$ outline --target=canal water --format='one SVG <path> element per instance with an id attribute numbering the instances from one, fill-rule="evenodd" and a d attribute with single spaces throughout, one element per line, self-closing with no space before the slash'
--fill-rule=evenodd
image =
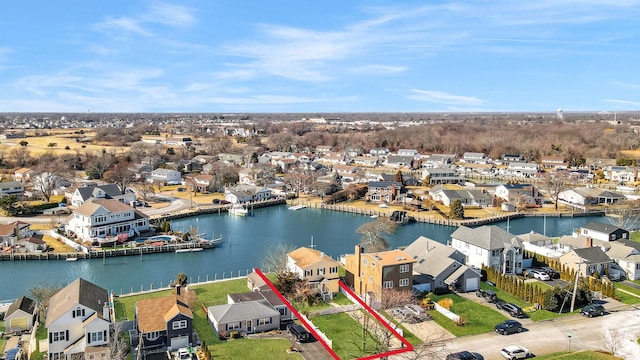
<path id="1" fill-rule="evenodd" d="M 253 210 L 253 216 L 239 217 L 228 214 L 211 214 L 172 221 L 172 228 L 183 232 L 195 228 L 207 238 L 223 236 L 223 243 L 214 249 L 191 253 L 170 253 L 85 260 L 70 262 L 58 260 L 26 261 L 0 261 L 0 302 L 27 294 L 29 288 L 36 286 L 64 286 L 80 276 L 118 294 L 133 292 L 166 286 L 180 272 L 187 273 L 191 283 L 243 275 L 255 267 L 268 271 L 262 264 L 263 255 L 280 244 L 292 248 L 311 245 L 312 240 L 315 248 L 337 259 L 341 254 L 352 253 L 361 236 L 355 232 L 360 225 L 375 220 L 365 216 L 309 208 L 291 212 L 283 205 Z M 551 236 L 565 235 L 590 221 L 606 222 L 606 218 L 582 217 L 528 217 L 495 224 L 516 235 L 534 231 Z M 455 227 L 421 223 L 412 223 L 398 228 L 394 234 L 386 236 L 391 248 L 407 245 L 421 235 L 446 243 Z"/>

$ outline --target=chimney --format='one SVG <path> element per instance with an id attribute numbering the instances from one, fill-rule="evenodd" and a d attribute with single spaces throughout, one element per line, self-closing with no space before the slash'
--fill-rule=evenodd
<path id="1" fill-rule="evenodd" d="M 181 295 L 181 284 L 180 286 L 179 284 L 175 286 L 176 291 L 176 295 Z"/>
<path id="2" fill-rule="evenodd" d="M 586 246 L 588 247 L 592 247 L 593 245 L 592 239 L 591 237 L 587 237 L 586 242 Z"/>
<path id="3" fill-rule="evenodd" d="M 109 302 L 105 302 L 103 306 L 103 319 L 108 320 L 106 321 L 111 321 L 110 316 L 110 309 L 108 303 Z"/>

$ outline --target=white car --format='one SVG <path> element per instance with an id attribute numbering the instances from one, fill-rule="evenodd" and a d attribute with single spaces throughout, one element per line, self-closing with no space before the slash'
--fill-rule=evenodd
<path id="1" fill-rule="evenodd" d="M 501 354 L 504 358 L 509 360 L 524 359 L 529 358 L 534 356 L 527 348 L 517 345 L 511 345 L 506 347 L 501 350 Z"/>
<path id="2" fill-rule="evenodd" d="M 530 273 L 536 279 L 544 281 L 548 281 L 551 280 L 550 276 L 545 272 L 538 270 L 531 270 Z"/>

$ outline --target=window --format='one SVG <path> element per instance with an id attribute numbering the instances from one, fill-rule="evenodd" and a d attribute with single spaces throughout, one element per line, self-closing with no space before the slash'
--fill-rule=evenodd
<path id="1" fill-rule="evenodd" d="M 330 267 L 329 269 L 329 273 L 331 274 L 338 273 L 338 267 L 336 266 L 334 267 Z"/>
<path id="2" fill-rule="evenodd" d="M 229 323 L 227 326 L 229 331 L 230 330 L 239 330 L 241 327 L 240 322 L 235 322 L 233 323 Z"/>
<path id="3" fill-rule="evenodd" d="M 370 276 L 369 278 L 369 282 L 372 283 L 373 281 L 373 276 Z"/>
<path id="4" fill-rule="evenodd" d="M 104 333 L 101 331 L 97 332 L 92 332 L 90 333 L 91 343 L 97 342 L 101 342 L 105 340 L 104 337 Z"/>
<path id="5" fill-rule="evenodd" d="M 65 341 L 66 339 L 66 332 L 64 331 L 60 331 L 62 332 L 53 332 L 52 335 L 53 342 L 61 341 Z"/>
<path id="6" fill-rule="evenodd" d="M 263 318 L 258 320 L 258 326 L 260 326 L 270 324 L 272 323 L 272 319 L 270 318 Z"/>
<path id="7" fill-rule="evenodd" d="M 393 281 L 384 281 L 383 286 L 384 290 L 385 289 L 393 288 Z"/>
<path id="8" fill-rule="evenodd" d="M 636 270 L 640 270 L 640 263 L 637 263 L 636 266 Z"/>
<path id="9" fill-rule="evenodd" d="M 181 321 L 177 321 L 173 322 L 172 327 L 173 331 L 174 330 L 184 329 L 187 328 L 187 320 L 179 320 Z"/>
<path id="10" fill-rule="evenodd" d="M 305 270 L 305 276 L 313 276 L 313 271 L 312 269 L 310 270 Z"/>
<path id="11" fill-rule="evenodd" d="M 400 279 L 399 284 L 400 287 L 407 286 L 409 285 L 409 279 L 407 278 L 402 278 L 404 279 Z"/>
<path id="12" fill-rule="evenodd" d="M 282 308 L 278 308 L 278 310 L 281 316 L 286 316 L 287 314 L 287 308 L 285 307 L 280 307 Z"/>
<path id="13" fill-rule="evenodd" d="M 150 332 L 146 334 L 146 336 L 147 340 L 152 341 L 154 341 L 158 339 L 160 335 L 161 334 L 157 331 L 153 331 L 155 332 Z"/>
<path id="14" fill-rule="evenodd" d="M 363 259 L 363 263 L 365 266 L 368 265 L 368 261 L 365 257 L 365 259 Z"/>
<path id="15" fill-rule="evenodd" d="M 400 273 L 404 273 L 409 272 L 409 264 L 402 264 L 404 265 L 400 265 Z"/>
<path id="16" fill-rule="evenodd" d="M 325 273 L 325 268 L 319 268 L 317 269 L 318 275 L 324 275 Z"/>

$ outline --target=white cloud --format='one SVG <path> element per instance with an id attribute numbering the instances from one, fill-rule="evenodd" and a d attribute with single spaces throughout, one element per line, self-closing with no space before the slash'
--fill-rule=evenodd
<path id="1" fill-rule="evenodd" d="M 368 73 L 376 75 L 397 73 L 406 71 L 408 68 L 405 66 L 398 66 L 375 64 L 367 65 L 356 67 L 352 72 L 357 73 Z"/>
<path id="2" fill-rule="evenodd" d="M 407 95 L 407 98 L 414 100 L 425 102 L 429 102 L 447 105 L 468 106 L 479 106 L 484 104 L 484 101 L 475 97 L 455 95 L 440 91 L 432 91 L 428 90 L 412 89 L 410 95 Z"/>
<path id="3" fill-rule="evenodd" d="M 155 3 L 151 5 L 149 12 L 148 12 L 140 16 L 141 20 L 151 23 L 158 23 L 169 26 L 189 26 L 194 24 L 198 21 L 194 15 L 194 9 L 179 5 L 164 3 Z"/>
<path id="4" fill-rule="evenodd" d="M 640 101 L 623 100 L 617 99 L 605 99 L 604 101 L 615 105 L 619 105 L 621 107 L 632 108 L 637 109 L 640 105 Z"/>
<path id="5" fill-rule="evenodd" d="M 152 33 L 142 28 L 139 20 L 133 18 L 125 17 L 109 19 L 94 25 L 94 29 L 102 32 L 109 33 L 115 31 L 121 33 L 133 33 L 146 36 L 153 36 Z"/>

